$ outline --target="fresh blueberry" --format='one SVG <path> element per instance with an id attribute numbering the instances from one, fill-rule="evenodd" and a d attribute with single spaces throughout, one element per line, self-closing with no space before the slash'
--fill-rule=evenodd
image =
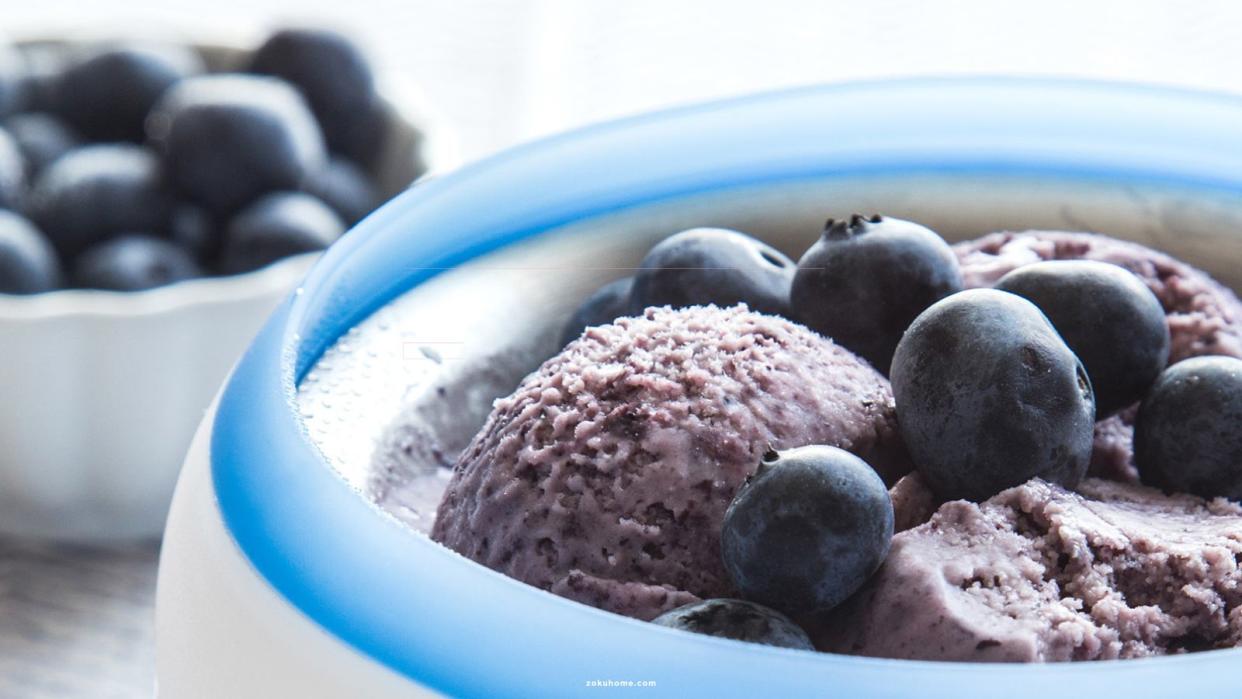
<path id="1" fill-rule="evenodd" d="M 157 104 L 148 120 L 148 134 L 161 152 L 169 178 L 180 191 L 218 216 L 227 216 L 267 192 L 298 188 L 307 174 L 324 166 L 325 158 L 322 137 L 311 113 L 298 93 L 284 81 L 267 77 L 224 74 L 189 78 L 173 86 Z"/>
<path id="2" fill-rule="evenodd" d="M 722 307 L 745 303 L 753 310 L 770 314 L 787 315 L 789 290 L 795 264 L 780 252 L 753 237 L 733 230 L 710 228 L 699 228 L 680 232 L 665 239 L 652 248 L 642 261 L 634 279 L 629 308 L 630 314 L 637 315 L 648 307 L 668 305 L 674 307 L 714 304 Z"/>
<path id="3" fill-rule="evenodd" d="M 1242 360 L 1224 356 L 1206 356 L 1187 359 L 1172 365 L 1161 374 L 1140 406 L 1134 430 L 1135 463 L 1143 482 L 1166 490 L 1191 493 L 1208 498 L 1219 496 L 1242 502 Z"/>
<path id="4" fill-rule="evenodd" d="M 130 144 L 95 144 L 69 152 L 50 164 L 36 180 L 30 194 L 28 210 L 31 217 L 48 236 L 63 256 L 70 258 L 87 248 L 114 235 L 137 231 L 162 233 L 166 231 L 173 203 L 161 177 L 159 160 L 146 148 Z"/>
<path id="5" fill-rule="evenodd" d="M 301 91 L 322 127 L 328 145 L 334 152 L 345 152 L 344 146 L 356 135 L 357 123 L 364 114 L 374 109 L 376 99 L 372 69 L 359 47 L 343 35 L 331 30 L 296 28 L 277 31 L 255 51 L 251 65 L 252 72 L 272 75 L 288 81 Z"/>
<path id="6" fill-rule="evenodd" d="M 39 112 L 28 112 L 13 115 L 4 121 L 4 127 L 9 133 L 25 160 L 27 177 L 33 179 L 52 162 L 71 150 L 80 147 L 81 139 L 65 122 L 52 114 Z"/>
<path id="7" fill-rule="evenodd" d="M 791 286 L 791 310 L 799 321 L 863 357 L 881 372 L 888 373 L 896 345 L 908 326 L 927 306 L 962 289 L 962 280 L 956 256 L 946 242 L 932 230 L 913 222 L 875 215 L 869 218 L 856 214 L 847 219 L 827 221 L 823 235 L 801 258 Z"/>
<path id="8" fill-rule="evenodd" d="M 139 291 L 201 276 L 203 272 L 189 253 L 170 241 L 143 234 L 126 234 L 95 246 L 85 251 L 73 262 L 72 281 L 77 287 L 120 291 Z"/>
<path id="9" fill-rule="evenodd" d="M 50 243 L 30 222 L 16 213 L 0 209 L 0 293 L 11 294 L 32 294 L 56 289 L 60 283 L 61 275 L 58 258 Z"/>
<path id="10" fill-rule="evenodd" d="M 204 209 L 194 204 L 182 202 L 175 206 L 170 217 L 169 236 L 171 240 L 191 253 L 195 259 L 204 262 L 213 261 L 219 250 L 220 238 L 218 227 L 213 217 Z"/>
<path id="11" fill-rule="evenodd" d="M 332 157 L 327 166 L 309 175 L 304 185 L 304 190 L 328 204 L 348 226 L 352 226 L 374 210 L 381 201 L 374 185 L 368 176 L 350 161 L 337 157 Z"/>
<path id="12" fill-rule="evenodd" d="M 0 40 L 0 117 L 12 113 L 23 107 L 24 95 L 25 62 L 20 52 L 10 45 Z"/>
<path id="13" fill-rule="evenodd" d="M 53 41 L 32 43 L 24 46 L 20 49 L 23 70 L 21 75 L 20 98 L 15 112 L 55 112 L 57 108 L 58 87 L 61 76 L 69 61 L 68 52 L 62 44 Z"/>
<path id="14" fill-rule="evenodd" d="M 891 500 L 882 479 L 864 460 L 837 447 L 814 445 L 765 454 L 757 472 L 741 487 L 726 512 L 721 535 L 723 563 L 741 597 L 769 606 L 795 618 L 819 615 L 836 606 L 863 585 L 886 558 L 893 534 L 894 518 Z"/>
<path id="15" fill-rule="evenodd" d="M 565 324 L 562 334 L 561 345 L 564 346 L 580 336 L 586 328 L 610 323 L 617 318 L 625 315 L 629 301 L 630 292 L 633 282 L 633 277 L 626 277 L 609 283 L 597 290 L 583 302 Z"/>
<path id="16" fill-rule="evenodd" d="M 336 138 L 335 152 L 367 169 L 374 169 L 380 165 L 385 152 L 385 146 L 391 142 L 391 133 L 396 117 L 389 112 L 380 101 L 376 100 L 370 107 L 359 107 L 356 117 L 340 126 Z M 420 164 L 420 171 L 424 169 Z"/>
<path id="17" fill-rule="evenodd" d="M 56 87 L 56 101 L 59 114 L 87 138 L 100 141 L 142 141 L 145 136 L 144 123 L 151 109 L 166 90 L 185 77 L 201 72 L 202 66 L 198 55 L 187 47 L 168 45 L 141 45 L 136 44 L 105 47 L 88 52 L 65 69 Z"/>
<path id="18" fill-rule="evenodd" d="M 1116 265 L 1086 260 L 1041 261 L 1018 268 L 999 280 L 994 288 L 1017 294 L 1031 301 L 1043 311 L 1070 348 L 1083 362 L 1095 392 L 1097 421 L 1138 401 L 1165 367 L 1169 355 L 1170 336 L 1164 310 L 1152 291 L 1134 274 Z"/>
<path id="19" fill-rule="evenodd" d="M 20 150 L 17 144 L 5 128 L 0 128 L 0 208 L 18 209 L 22 206 L 26 185 L 26 166 Z"/>
<path id="20" fill-rule="evenodd" d="M 805 650 L 815 650 L 805 630 L 775 610 L 748 601 L 732 599 L 708 599 L 671 610 L 652 620 L 654 624 L 701 634 L 773 646 Z"/>
<path id="21" fill-rule="evenodd" d="M 991 289 L 971 289 L 939 301 L 921 314 L 905 333 L 894 354 L 891 379 L 901 435 L 921 475 L 941 498 L 981 500 L 1036 477 L 1073 487 L 1083 476 L 1092 450 L 1095 408 L 1093 392 L 1085 368 L 1036 306 L 1017 295 Z"/>
<path id="22" fill-rule="evenodd" d="M 327 205 L 305 193 L 297 192 L 279 192 L 265 196 L 238 214 L 229 224 L 225 234 L 221 259 L 221 271 L 230 274 L 254 270 L 291 255 L 321 250 L 333 243 L 344 231 L 343 224 Z"/>

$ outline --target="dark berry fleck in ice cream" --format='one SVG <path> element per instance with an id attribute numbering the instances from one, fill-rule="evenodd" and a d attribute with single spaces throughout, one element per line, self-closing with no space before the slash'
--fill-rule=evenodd
<path id="1" fill-rule="evenodd" d="M 1135 458 L 1142 482 L 1176 492 L 1186 492 L 1206 497 L 1222 496 L 1242 502 L 1242 360 L 1221 356 L 1206 356 L 1185 360 L 1167 369 L 1158 379 L 1140 406 L 1134 432 Z"/>
<path id="2" fill-rule="evenodd" d="M 887 375 L 897 343 L 908 326 L 927 306 L 962 289 L 962 280 L 953 251 L 941 237 L 922 225 L 894 218 L 875 216 L 866 218 L 856 214 L 848 219 L 828 220 L 822 237 L 801 257 L 791 290 L 791 309 L 797 319 L 862 356 Z"/>
<path id="3" fill-rule="evenodd" d="M 690 229 L 671 236 L 653 247 L 643 259 L 635 276 L 629 309 L 632 314 L 638 314 L 648 307 L 669 305 L 675 308 L 712 304 L 723 307 L 744 303 L 759 312 L 788 316 L 789 291 L 795 268 L 794 263 L 774 248 L 746 234 L 731 230 L 711 228 Z"/>
<path id="4" fill-rule="evenodd" d="M 919 471 L 940 497 L 982 500 L 1037 476 L 1073 487 L 1084 476 L 1090 456 L 1095 412 L 1091 385 L 1082 365 L 1037 307 L 1017 295 L 989 289 L 966 290 L 936 303 L 916 319 L 898 345 L 891 370 L 902 436 Z"/>
<path id="5" fill-rule="evenodd" d="M 562 333 L 561 344 L 563 346 L 580 336 L 586 328 L 609 323 L 626 314 L 633 281 L 633 277 L 626 277 L 609 283 L 595 291 L 579 306 L 567 321 Z"/>
<path id="6" fill-rule="evenodd" d="M 1031 301 L 1043 311 L 1070 348 L 1083 362 L 1095 392 L 1097 404 L 1097 419 L 1102 419 L 1138 401 L 1164 368 L 1168 358 L 1170 338 L 1164 310 L 1156 297 L 1138 277 L 1117 265 L 1087 260 L 1042 261 L 1018 268 L 998 281 L 995 288 L 1017 294 Z"/>
<path id="7" fill-rule="evenodd" d="M 834 447 L 814 445 L 765 454 L 757 472 L 742 486 L 725 515 L 722 531 L 722 558 L 732 581 L 742 596 L 798 618 L 826 613 L 857 590 L 883 562 L 893 534 L 894 520 L 892 503 L 884 484 L 872 468 L 855 455 Z"/>
<path id="8" fill-rule="evenodd" d="M 774 646 L 806 650 L 814 649 L 805 631 L 791 620 L 774 610 L 748 601 L 732 599 L 711 599 L 686 605 L 665 613 L 654 619 L 653 623 L 668 627 L 719 637 Z"/>

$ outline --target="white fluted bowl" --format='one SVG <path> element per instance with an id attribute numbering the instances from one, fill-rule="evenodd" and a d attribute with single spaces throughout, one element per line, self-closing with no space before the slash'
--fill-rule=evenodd
<path id="1" fill-rule="evenodd" d="M 310 254 L 287 259 L 248 274 L 192 280 L 141 292 L 63 290 L 29 296 L 0 295 L 0 505 L 0 534 L 87 542 L 157 537 L 163 528 L 180 464 L 195 428 L 227 372 L 270 313 L 302 277 L 318 255 Z M 423 173 L 445 170 L 455 163 L 455 144 L 410 90 L 390 89 L 381 81 L 388 127 L 383 154 L 371 171 L 386 198 L 400 192 Z M 246 51 L 213 45 L 197 47 L 211 70 L 227 70 L 244 64 Z M 53 51 L 79 42 L 38 40 L 20 43 L 23 50 Z"/>

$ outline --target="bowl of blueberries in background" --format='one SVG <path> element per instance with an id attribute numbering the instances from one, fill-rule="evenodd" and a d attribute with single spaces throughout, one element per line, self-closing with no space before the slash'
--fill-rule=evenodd
<path id="1" fill-rule="evenodd" d="M 453 160 L 451 139 L 425 139 L 429 119 L 416 95 L 377 84 L 360 47 L 334 31 L 285 28 L 252 49 L 118 40 L 34 40 L 0 45 L 0 367 L 0 444 L 0 533 L 41 538 L 112 540 L 159 535 L 181 460 L 195 426 L 232 364 L 265 318 L 296 284 L 317 254 L 385 200 Z"/>

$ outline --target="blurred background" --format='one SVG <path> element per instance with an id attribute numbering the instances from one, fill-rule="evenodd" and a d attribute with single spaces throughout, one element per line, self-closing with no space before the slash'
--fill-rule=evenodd
<path id="1" fill-rule="evenodd" d="M 472 159 L 513 143 L 585 123 L 665 106 L 750 91 L 830 81 L 903 75 L 998 73 L 1082 76 L 1242 91 L 1237 45 L 1242 26 L 1242 4 L 1228 0 L 1044 0 L 1035 4 L 978 0 L 768 0 L 762 3 L 725 0 L 358 0 L 331 2 L 319 0 L 130 0 L 111 2 L 76 0 L 4 1 L 0 1 L 0 28 L 13 36 L 108 32 L 254 43 L 271 27 L 291 22 L 324 24 L 347 31 L 365 43 L 386 79 L 415 86 L 456 129 L 465 158 Z"/>
<path id="2" fill-rule="evenodd" d="M 865 2 L 773 0 L 762 2 L 635 0 L 624 2 L 552 0 L 128 0 L 122 1 L 0 0 L 0 31 L 12 38 L 149 38 L 253 46 L 273 29 L 292 24 L 330 26 L 354 36 L 374 61 L 383 91 L 395 100 L 417 101 L 434 122 L 430 137 L 451 139 L 462 163 L 524 141 L 593 122 L 693 101 L 814 83 L 897 76 L 959 74 L 1040 74 L 1158 83 L 1242 93 L 1242 72 L 1237 52 L 1242 42 L 1242 4 L 1233 0 L 1162 1 L 1154 0 L 999 2 L 984 0 L 869 0 Z M 153 675 L 151 606 L 159 545 L 149 542 L 103 548 L 0 539 L 0 697 L 149 697 Z"/>

